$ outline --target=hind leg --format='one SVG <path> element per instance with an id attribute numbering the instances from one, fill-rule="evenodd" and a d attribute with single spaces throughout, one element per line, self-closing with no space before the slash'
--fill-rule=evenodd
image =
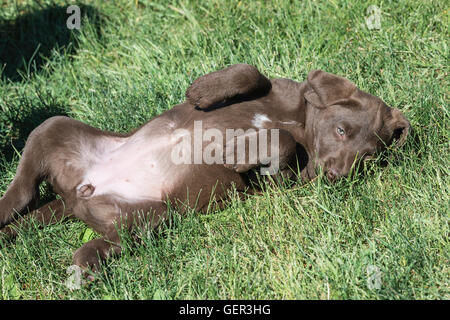
<path id="1" fill-rule="evenodd" d="M 121 251 L 120 235 L 122 231 L 130 231 L 134 228 L 139 227 L 143 227 L 144 220 L 150 228 L 156 227 L 165 218 L 166 210 L 166 205 L 160 201 L 153 201 L 131 204 L 122 202 L 107 196 L 98 196 L 80 203 L 74 210 L 75 214 L 95 230 L 103 236 L 88 242 L 75 251 L 73 258 L 73 264 L 79 266 L 84 270 L 89 269 L 97 271 L 102 261 L 113 255 L 119 254 Z"/>
<path id="2" fill-rule="evenodd" d="M 35 129 L 30 135 L 25 146 L 22 156 L 17 169 L 17 172 L 12 182 L 4 195 L 0 200 L 0 227 L 1 227 L 9 223 L 20 214 L 33 210 L 39 201 L 39 184 L 42 182 L 44 174 L 42 166 L 42 155 L 36 149 L 37 144 L 35 143 L 39 138 Z"/>
<path id="3" fill-rule="evenodd" d="M 63 220 L 66 218 L 71 218 L 73 217 L 70 211 L 70 209 L 62 199 L 56 199 L 36 210 L 27 215 L 22 218 L 15 221 L 0 230 L 0 234 L 4 234 L 13 237 L 17 236 L 17 229 L 27 227 L 34 221 L 42 225 L 47 225 L 55 223 Z"/>
<path id="4" fill-rule="evenodd" d="M 97 144 L 101 144 L 101 147 L 116 146 L 121 143 L 121 138 L 125 135 L 104 132 L 98 129 L 89 126 L 79 121 L 66 117 L 53 117 L 45 121 L 32 132 L 27 140 L 15 177 L 4 196 L 0 200 L 0 228 L 10 223 L 19 215 L 27 213 L 27 208 L 31 210 L 32 204 L 36 203 L 38 198 L 38 186 L 44 179 L 50 183 L 55 191 L 65 199 L 71 199 L 76 197 L 76 185 L 80 183 L 84 171 L 89 167 L 91 155 L 96 153 Z M 88 193 L 90 190 L 82 190 L 82 194 Z M 98 142 L 105 141 L 104 144 Z"/>

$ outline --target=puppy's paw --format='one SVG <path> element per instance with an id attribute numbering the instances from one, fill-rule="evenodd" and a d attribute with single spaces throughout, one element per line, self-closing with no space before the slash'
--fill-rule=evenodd
<path id="1" fill-rule="evenodd" d="M 17 229 L 13 227 L 12 228 L 11 224 L 0 229 L 0 238 L 7 239 L 11 239 L 17 236 L 18 234 Z"/>
<path id="2" fill-rule="evenodd" d="M 187 89 L 186 94 L 187 101 L 191 104 L 200 108 L 205 109 L 209 107 L 215 103 L 215 102 L 210 93 L 210 89 L 208 84 L 203 76 L 193 82 L 191 86 Z"/>
<path id="3" fill-rule="evenodd" d="M 224 166 L 228 169 L 232 170 L 238 173 L 242 173 L 247 172 L 254 168 L 257 165 L 253 164 L 224 164 Z"/>
<path id="4" fill-rule="evenodd" d="M 78 266 L 83 273 L 86 277 L 90 275 L 88 271 L 96 272 L 99 271 L 101 263 L 101 256 L 100 258 L 101 253 L 94 247 L 85 244 L 74 252 L 73 259 L 73 265 Z"/>
<path id="5" fill-rule="evenodd" d="M 12 235 L 14 231 L 12 231 L 12 229 L 10 227 L 6 226 L 0 230 L 0 249 L 8 247 L 14 241 L 15 235 Z"/>
<path id="6" fill-rule="evenodd" d="M 214 102 L 204 97 L 202 97 L 198 99 L 197 98 L 196 102 L 189 102 L 192 104 L 197 107 L 201 109 L 206 109 L 211 106 L 214 105 Z"/>

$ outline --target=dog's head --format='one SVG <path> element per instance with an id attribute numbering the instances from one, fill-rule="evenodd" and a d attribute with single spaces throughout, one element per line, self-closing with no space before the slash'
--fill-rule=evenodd
<path id="1" fill-rule="evenodd" d="M 348 175 L 353 165 L 362 160 L 369 159 L 396 140 L 398 144 L 403 144 L 411 129 L 410 123 L 398 109 L 390 108 L 380 99 L 357 88 L 355 84 L 344 78 L 318 70 L 309 72 L 307 81 L 309 85 L 304 97 L 311 109 L 312 119 L 308 119 L 310 131 L 309 139 L 313 149 L 316 167 L 321 166 L 329 180 L 334 181 L 339 178 Z"/>

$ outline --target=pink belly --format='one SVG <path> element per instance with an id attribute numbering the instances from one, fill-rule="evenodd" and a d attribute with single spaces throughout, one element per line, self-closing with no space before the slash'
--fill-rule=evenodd
<path id="1" fill-rule="evenodd" d="M 96 150 L 102 150 L 97 151 L 95 155 L 86 155 L 90 160 L 90 166 L 86 171 L 81 184 L 76 188 L 81 188 L 83 185 L 90 184 L 96 188 L 91 196 L 110 195 L 121 197 L 130 201 L 155 200 L 162 200 L 169 185 L 170 173 L 174 168 L 170 160 L 170 135 L 163 135 L 153 138 L 140 137 L 137 135 L 131 137 L 111 140 L 107 138 L 102 140 L 103 146 L 97 146 Z"/>

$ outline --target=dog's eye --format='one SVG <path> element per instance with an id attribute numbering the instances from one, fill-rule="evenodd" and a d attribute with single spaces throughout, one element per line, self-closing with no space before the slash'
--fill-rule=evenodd
<path id="1" fill-rule="evenodd" d="M 339 127 L 337 127 L 337 133 L 342 136 L 346 135 L 345 134 L 345 133 L 344 129 L 343 129 Z"/>

